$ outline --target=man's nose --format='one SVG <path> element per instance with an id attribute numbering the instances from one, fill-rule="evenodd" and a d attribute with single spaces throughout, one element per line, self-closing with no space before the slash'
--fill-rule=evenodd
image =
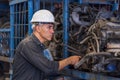
<path id="1" fill-rule="evenodd" d="M 51 29 L 51 33 L 54 33 L 54 29 L 52 27 Z"/>

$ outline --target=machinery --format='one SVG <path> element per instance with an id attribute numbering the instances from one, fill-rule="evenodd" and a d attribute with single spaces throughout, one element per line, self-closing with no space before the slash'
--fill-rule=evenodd
<path id="1" fill-rule="evenodd" d="M 54 53 L 58 53 L 63 49 L 55 50 L 59 48 L 56 47 L 62 46 L 66 46 L 68 47 L 68 51 L 72 54 L 70 55 L 78 55 L 83 56 L 79 63 L 74 66 L 75 68 L 81 71 L 93 72 L 98 73 L 103 73 L 107 75 L 120 77 L 118 76 L 120 75 L 119 71 L 120 72 L 119 66 L 120 68 L 120 45 L 119 47 L 120 41 L 120 36 L 119 38 L 120 32 L 120 18 L 118 12 L 114 11 L 110 11 L 104 8 L 104 7 L 99 10 L 99 9 L 92 7 L 89 5 L 80 5 L 76 3 L 73 3 L 69 5 L 70 7 L 70 18 L 69 37 L 69 41 L 68 45 L 63 44 L 62 39 L 61 41 L 63 30 L 61 27 L 62 21 L 62 17 L 61 19 L 62 12 L 60 8 L 59 11 L 59 12 L 56 17 L 56 21 L 58 21 L 58 28 L 54 28 L 57 29 L 54 31 L 56 31 L 53 42 L 50 43 L 49 48 L 53 43 L 57 45 L 53 47 L 55 48 L 54 49 L 50 48 Z M 55 55 L 53 55 L 59 58 L 61 56 Z"/>
<path id="2" fill-rule="evenodd" d="M 64 72 L 64 75 L 72 79 L 67 79 L 69 80 L 73 80 L 70 76 L 74 77 L 74 80 L 78 80 L 82 79 L 89 80 L 97 79 L 102 80 L 111 80 L 111 79 L 115 80 L 119 80 L 120 72 L 120 68 L 119 70 L 120 64 L 120 36 L 119 38 L 120 32 L 120 16 L 118 8 L 118 6 L 115 6 L 116 2 L 115 1 L 115 4 L 113 0 L 106 0 L 108 1 L 100 0 L 104 2 L 98 3 L 96 2 L 99 0 L 71 0 L 68 2 L 69 0 L 62 0 L 64 1 L 59 0 L 51 1 L 51 2 L 47 0 L 19 0 L 21 1 L 14 0 L 10 0 L 10 21 L 11 27 L 10 25 L 11 30 L 10 47 L 10 52 L 11 56 L 9 57 L 13 57 L 15 48 L 22 39 L 28 35 L 30 35 L 32 31 L 30 22 L 32 15 L 35 11 L 43 8 L 51 10 L 54 14 L 56 21 L 55 28 L 55 33 L 52 41 L 45 44 L 53 55 L 54 60 L 60 60 L 69 56 L 74 55 L 78 55 L 82 56 L 81 60 L 74 66 L 70 66 L 69 70 Z M 11 69 L 10 76 L 12 80 L 12 65 L 10 71 Z M 102 76 L 102 74 L 107 75 L 107 78 L 106 76 Z M 93 79 L 90 79 L 92 75 Z M 88 1 L 92 1 L 91 5 L 90 2 Z M 114 6 L 116 8 L 113 8 L 113 4 Z M 75 78 L 79 78 L 80 79 L 75 79 Z M 111 2 L 106 2 L 109 1 Z"/>

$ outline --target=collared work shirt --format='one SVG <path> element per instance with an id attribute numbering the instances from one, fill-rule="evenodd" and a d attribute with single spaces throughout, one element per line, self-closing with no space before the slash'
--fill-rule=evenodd
<path id="1" fill-rule="evenodd" d="M 58 62 L 54 61 L 51 61 L 46 58 L 43 53 L 44 49 L 45 49 L 43 45 L 37 38 L 33 33 L 32 35 L 26 38 L 20 42 L 16 49 L 15 56 L 14 55 L 13 70 L 13 80 L 44 80 L 44 78 L 47 77 L 45 76 L 53 73 L 57 73 L 58 72 L 58 68 L 59 66 Z"/>

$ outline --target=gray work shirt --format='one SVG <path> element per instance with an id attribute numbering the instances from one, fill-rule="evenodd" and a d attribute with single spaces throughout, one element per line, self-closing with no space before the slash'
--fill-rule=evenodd
<path id="1" fill-rule="evenodd" d="M 13 80 L 44 80 L 45 77 L 46 79 L 46 75 L 53 74 L 58 72 L 58 68 L 59 66 L 58 62 L 54 61 L 51 61 L 46 58 L 43 53 L 44 49 L 45 49 L 44 46 L 33 33 L 32 35 L 26 38 L 20 42 L 16 49 L 15 56 L 14 55 L 13 70 Z"/>

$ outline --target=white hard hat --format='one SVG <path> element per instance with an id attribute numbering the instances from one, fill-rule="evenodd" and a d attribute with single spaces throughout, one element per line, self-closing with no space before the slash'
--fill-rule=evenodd
<path id="1" fill-rule="evenodd" d="M 40 11 L 36 11 L 33 15 L 32 20 L 31 18 L 31 23 L 38 22 L 43 22 L 54 23 L 55 21 L 53 14 L 48 10 L 38 10 Z"/>

